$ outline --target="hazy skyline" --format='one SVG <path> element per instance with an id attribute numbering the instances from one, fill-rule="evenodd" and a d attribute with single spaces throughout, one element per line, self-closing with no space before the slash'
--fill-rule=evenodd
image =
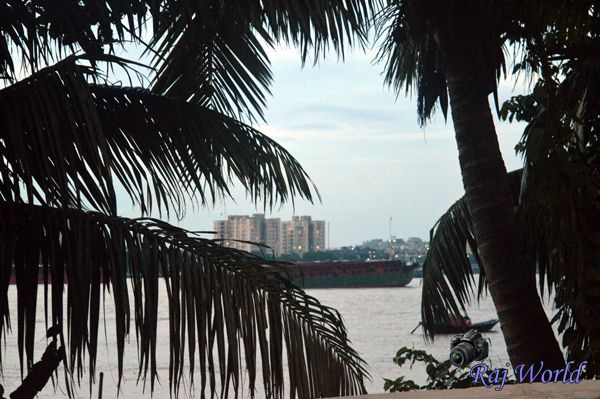
<path id="1" fill-rule="evenodd" d="M 265 115 L 267 122 L 255 127 L 285 147 L 303 166 L 319 190 L 323 202 L 313 204 L 297 199 L 294 207 L 290 203 L 263 213 L 262 203 L 254 207 L 237 184 L 233 190 L 235 202 L 230 200 L 212 207 L 189 210 L 181 223 L 172 218 L 170 222 L 192 230 L 212 230 L 213 221 L 234 214 L 266 213 L 270 217 L 289 219 L 294 215 L 311 215 L 314 219 L 325 220 L 331 225 L 330 239 L 332 247 L 357 244 L 372 238 L 387 238 L 389 218 L 393 217 L 392 234 L 398 237 L 417 236 L 427 240 L 429 230 L 437 219 L 463 192 L 457 152 L 451 118 L 445 123 L 441 112 L 437 113 L 429 125 L 422 129 L 417 124 L 416 99 L 396 94 L 383 85 L 382 64 L 372 65 L 374 51 L 363 54 L 359 50 L 349 54 L 343 63 L 332 56 L 313 67 L 311 62 L 302 69 L 297 51 L 285 48 L 270 53 L 274 80 Z M 523 162 L 515 155 L 514 147 L 521 135 L 524 124 L 497 122 L 496 126 L 504 159 L 509 170 L 519 168 Z M 126 197 L 121 197 L 119 212 L 126 216 L 139 216 Z M 512 96 L 513 82 L 502 82 L 500 86 L 500 102 Z"/>

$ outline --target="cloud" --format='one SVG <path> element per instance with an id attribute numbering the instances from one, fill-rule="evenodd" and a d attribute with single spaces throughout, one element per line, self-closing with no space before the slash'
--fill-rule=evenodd
<path id="1" fill-rule="evenodd" d="M 315 115 L 322 115 L 328 117 L 339 117 L 345 120 L 349 119 L 353 120 L 357 119 L 362 121 L 366 121 L 378 123 L 397 122 L 401 119 L 398 110 L 394 107 L 380 108 L 371 107 L 362 105 L 360 106 L 342 105 L 318 104 L 305 105 L 297 110 L 302 114 Z"/>
<path id="2" fill-rule="evenodd" d="M 259 129 L 273 139 L 288 138 L 299 140 L 340 141 L 355 142 L 355 141 L 386 142 L 425 142 L 439 140 L 454 140 L 453 131 L 451 127 L 438 130 L 402 131 L 394 132 L 369 130 L 361 131 L 333 130 L 325 131 L 318 129 L 313 130 L 309 129 L 303 130 L 292 130 L 275 126 L 265 126 Z"/>

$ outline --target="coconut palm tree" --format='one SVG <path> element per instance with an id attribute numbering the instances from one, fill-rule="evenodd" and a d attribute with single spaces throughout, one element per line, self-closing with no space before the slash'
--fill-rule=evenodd
<path id="1" fill-rule="evenodd" d="M 526 19 L 529 26 L 537 24 L 536 30 L 544 33 L 527 40 L 527 56 L 515 66 L 515 70 L 529 69 L 538 79 L 530 94 L 516 96 L 502 106 L 500 114 L 503 119 L 526 121 L 528 125 L 517 148 L 525 157 L 524 169 L 510 173 L 512 200 L 518 206 L 517 219 L 523 236 L 530 270 L 539 270 L 539 288 L 543 296 L 545 286 L 555 292 L 554 301 L 557 311 L 552 321 L 557 322 L 569 360 L 588 361 L 587 377 L 597 376 L 600 372 L 598 296 L 598 262 L 596 258 L 600 245 L 597 239 L 600 184 L 599 176 L 597 131 L 600 112 L 597 86 L 600 79 L 600 70 L 597 57 L 600 10 L 591 3 L 578 2 L 576 8 L 571 4 L 555 4 L 537 9 Z M 463 196 L 442 216 L 431 231 L 430 247 L 424 269 L 422 320 L 426 327 L 463 311 L 476 289 L 478 297 L 487 289 L 486 273 L 488 269 L 483 267 L 476 285 L 466 251 L 469 246 L 477 263 L 481 263 L 476 235 L 467 199 Z"/>
<path id="2" fill-rule="evenodd" d="M 548 97 L 544 81 L 539 81 L 531 95 L 514 97 L 501 108 L 503 117 L 528 121 L 520 146 L 526 160 L 524 169 L 514 172 L 512 182 L 514 200 L 518 205 L 518 219 L 524 231 L 528 257 L 533 267 L 539 271 L 539 288 L 542 294 L 545 289 L 556 292 L 553 300 L 556 310 L 553 321 L 558 323 L 558 332 L 563 335 L 563 342 L 569 360 L 588 362 L 586 371 L 589 378 L 600 374 L 600 353 L 597 348 L 600 337 L 598 281 L 599 264 L 596 255 L 600 249 L 600 242 L 596 239 L 600 217 L 600 190 L 597 129 L 600 112 L 597 89 L 600 78 L 598 60 L 596 56 L 568 61 L 555 71 L 562 79 L 550 97 L 559 115 L 549 116 L 547 109 Z M 431 233 L 430 249 L 424 268 L 422 319 L 426 326 L 463 310 L 476 289 L 480 296 L 486 289 L 485 271 L 481 273 L 475 286 L 466 247 L 471 247 L 475 260 L 479 259 L 468 210 L 464 196 L 440 218 Z"/>
<path id="3" fill-rule="evenodd" d="M 166 301 L 169 311 L 169 384 L 176 395 L 186 369 L 192 377 L 199 368 L 201 395 L 237 396 L 242 388 L 241 371 L 248 370 L 247 385 L 253 395 L 257 379 L 261 379 L 268 397 L 284 396 L 284 368 L 287 362 L 290 395 L 304 398 L 364 393 L 365 364 L 351 347 L 339 314 L 291 284 L 284 265 L 236 250 L 149 216 L 153 213 L 182 217 L 188 204 L 205 206 L 228 196 L 234 180 L 241 184 L 253 200 L 267 207 L 298 197 L 312 201 L 318 194 L 304 170 L 286 150 L 248 124 L 261 117 L 272 76 L 265 48 L 281 42 L 299 46 L 304 60 L 321 55 L 329 46 L 343 56 L 343 46 L 364 43 L 363 27 L 372 9 L 369 1 L 259 1 L 79 1 L 9 0 L 0 3 L 0 161 L 0 330 L 12 326 L 7 294 L 11 278 L 16 279 L 18 352 L 21 360 L 21 374 L 33 364 L 38 289 L 43 289 L 46 326 L 61 325 L 60 341 L 66 349 L 64 364 L 66 385 L 72 395 L 72 384 L 87 367 L 93 381 L 96 371 L 100 312 L 106 299 L 114 302 L 117 345 L 114 358 L 121 384 L 125 343 L 133 329 L 138 342 L 139 377 L 153 389 L 157 376 L 157 335 L 168 332 L 157 331 L 158 306 Z M 126 219 L 117 214 L 117 187 L 121 187 L 140 210 L 140 219 Z M 130 41 L 144 49 L 144 58 L 128 60 L 115 55 Z M 114 69 L 122 69 L 130 80 L 128 86 L 110 81 Z M 166 284 L 167 298 L 159 298 L 159 280 Z M 132 82 L 139 76 L 151 78 L 135 88 Z M 43 286 L 37 286 L 39 273 L 43 275 Z"/>
<path id="4" fill-rule="evenodd" d="M 497 80 L 505 66 L 503 47 L 506 43 L 526 44 L 528 39 L 543 34 L 545 27 L 527 29 L 523 22 L 528 21 L 526 13 L 540 8 L 539 2 L 505 2 L 447 1 L 427 0 L 423 1 L 391 0 L 379 19 L 379 34 L 383 38 L 379 57 L 386 62 L 386 82 L 399 90 L 417 88 L 419 117 L 422 124 L 430 117 L 437 100 L 445 117 L 449 104 L 451 109 L 468 212 L 473 234 L 487 279 L 490 293 L 496 307 L 512 365 L 533 364 L 543 360 L 547 366 L 560 368 L 565 362 L 537 293 L 534 270 L 528 261 L 522 232 L 516 218 L 509 179 L 500 151 L 488 97 L 492 93 L 496 99 Z"/>

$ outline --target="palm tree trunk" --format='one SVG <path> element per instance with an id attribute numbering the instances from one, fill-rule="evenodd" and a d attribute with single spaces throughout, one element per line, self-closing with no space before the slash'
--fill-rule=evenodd
<path id="1" fill-rule="evenodd" d="M 461 62 L 463 68 L 449 67 L 446 72 L 452 114 L 464 187 L 478 248 L 489 285 L 489 290 L 497 310 L 510 359 L 513 367 L 522 364 L 537 364 L 543 360 L 545 368 L 564 368 L 564 358 L 544 310 L 536 289 L 535 273 L 527 259 L 521 233 L 516 220 L 514 204 L 511 194 L 507 172 L 501 154 L 488 99 L 488 90 L 467 70 L 473 71 L 472 66 Z"/>

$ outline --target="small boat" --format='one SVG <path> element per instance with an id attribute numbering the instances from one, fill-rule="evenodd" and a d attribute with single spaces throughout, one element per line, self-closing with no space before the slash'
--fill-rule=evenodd
<path id="1" fill-rule="evenodd" d="M 442 335 L 445 334 L 456 334 L 465 333 L 470 330 L 474 329 L 480 332 L 487 332 L 491 330 L 499 321 L 498 319 L 491 319 L 486 321 L 470 324 L 436 324 L 433 329 L 433 333 Z M 423 326 L 422 325 L 421 321 L 417 326 L 413 331 L 414 332 L 419 326 Z"/>
<path id="2" fill-rule="evenodd" d="M 487 332 L 491 330 L 499 321 L 498 319 L 492 319 L 485 321 L 471 324 L 471 325 L 464 324 L 460 325 L 448 325 L 436 324 L 433 329 L 434 334 L 453 334 L 464 333 L 472 329 L 474 329 L 480 332 Z"/>

